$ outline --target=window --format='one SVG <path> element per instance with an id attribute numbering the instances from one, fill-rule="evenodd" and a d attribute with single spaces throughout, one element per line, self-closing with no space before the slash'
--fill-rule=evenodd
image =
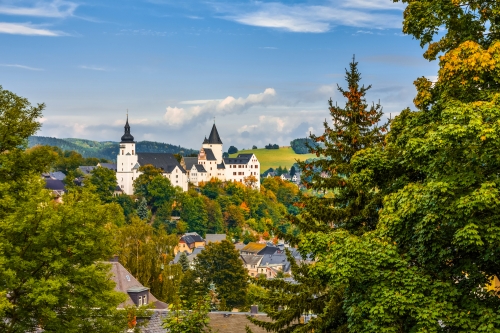
<path id="1" fill-rule="evenodd" d="M 138 306 L 142 306 L 143 302 L 142 301 L 142 296 L 139 296 L 138 301 Z"/>
<path id="2" fill-rule="evenodd" d="M 176 178 L 178 178 L 178 175 L 176 175 Z"/>
<path id="3" fill-rule="evenodd" d="M 233 172 L 233 175 L 236 175 L 236 172 Z"/>
<path id="4" fill-rule="evenodd" d="M 143 304 L 146 305 L 147 303 L 147 297 L 145 294 L 143 297 Z"/>
<path id="5" fill-rule="evenodd" d="M 122 150 L 122 155 L 124 155 L 124 150 Z"/>
<path id="6" fill-rule="evenodd" d="M 132 150 L 132 155 L 134 155 L 134 150 Z"/>

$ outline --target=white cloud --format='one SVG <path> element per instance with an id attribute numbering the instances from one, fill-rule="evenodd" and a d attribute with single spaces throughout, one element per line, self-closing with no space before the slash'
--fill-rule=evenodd
<path id="1" fill-rule="evenodd" d="M 216 9 L 225 14 L 223 18 L 247 25 L 280 29 L 292 32 L 317 33 L 327 32 L 334 26 L 340 25 L 363 28 L 400 28 L 402 18 L 400 12 L 401 6 L 396 5 L 392 6 L 386 5 L 386 0 L 368 0 L 342 1 L 332 1 L 327 5 L 289 5 L 277 2 L 255 2 L 252 7 L 220 6 Z M 397 14 L 392 12 L 388 13 L 388 9 L 396 10 Z"/>
<path id="2" fill-rule="evenodd" d="M 67 34 L 58 31 L 43 29 L 39 28 L 28 23 L 12 23 L 0 22 L 0 33 L 9 34 L 21 35 L 38 36 L 62 36 Z"/>
<path id="3" fill-rule="evenodd" d="M 275 90 L 272 88 L 267 88 L 264 92 L 257 94 L 251 94 L 244 98 L 236 98 L 229 96 L 222 100 L 218 100 L 200 101 L 204 103 L 196 103 L 197 105 L 187 108 L 171 107 L 167 107 L 164 117 L 165 122 L 172 126 L 180 126 L 194 118 L 201 121 L 205 120 L 212 116 L 240 113 L 254 106 L 265 106 L 272 103 L 276 94 Z M 193 101 L 187 101 L 183 104 L 189 104 Z"/>
<path id="4" fill-rule="evenodd" d="M 69 16 L 73 16 L 74 12 L 78 6 L 78 4 L 72 2 L 60 0 L 55 0 L 51 2 L 45 2 L 37 1 L 33 7 L 25 7 L 5 5 L 0 5 L 0 14 L 13 15 L 26 16 L 45 17 L 64 18 Z"/>
<path id="5" fill-rule="evenodd" d="M 23 65 L 15 64 L 0 64 L 0 66 L 5 67 L 11 67 L 23 69 L 35 71 L 42 71 L 44 70 L 40 68 L 36 68 Z"/>

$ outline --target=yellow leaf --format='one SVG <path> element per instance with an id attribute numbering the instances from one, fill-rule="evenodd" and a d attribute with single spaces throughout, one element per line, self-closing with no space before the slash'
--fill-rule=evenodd
<path id="1" fill-rule="evenodd" d="M 482 135 L 484 136 L 481 136 L 481 140 L 484 141 L 486 140 L 486 136 Z"/>

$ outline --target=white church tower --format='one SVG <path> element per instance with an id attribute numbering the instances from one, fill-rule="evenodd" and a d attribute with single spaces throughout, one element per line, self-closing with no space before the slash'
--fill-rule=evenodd
<path id="1" fill-rule="evenodd" d="M 221 140 L 216 127 L 214 123 L 208 139 L 205 136 L 205 139 L 203 143 L 202 148 L 207 149 L 211 149 L 215 157 L 217 162 L 216 163 L 221 165 L 223 158 L 222 159 L 223 153 L 223 144 Z"/>
<path id="2" fill-rule="evenodd" d="M 138 176 L 136 167 L 134 170 L 134 167 L 138 161 L 135 145 L 134 138 L 130 133 L 130 127 L 128 121 L 128 114 L 126 122 L 124 127 L 125 131 L 124 135 L 121 137 L 120 148 L 119 153 L 117 157 L 117 181 L 119 186 L 123 192 L 129 195 L 133 194 L 133 180 Z"/>

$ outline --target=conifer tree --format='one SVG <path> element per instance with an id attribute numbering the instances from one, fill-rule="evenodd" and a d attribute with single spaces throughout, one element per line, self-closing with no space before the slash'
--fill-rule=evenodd
<path id="1" fill-rule="evenodd" d="M 183 272 L 187 271 L 190 268 L 189 263 L 187 256 L 188 255 L 184 252 L 181 252 L 181 254 L 179 258 L 179 262 L 177 262 L 181 265 L 182 269 Z"/>
<path id="2" fill-rule="evenodd" d="M 357 179 L 350 178 L 354 171 L 351 161 L 354 155 L 363 150 L 383 145 L 387 125 L 378 125 L 383 115 L 381 104 L 368 105 L 365 98 L 366 92 L 372 87 L 361 85 L 361 76 L 354 58 L 346 72 L 347 89 L 337 88 L 347 100 L 345 106 L 341 107 L 329 100 L 329 109 L 332 120 L 330 126 L 325 119 L 323 135 L 311 135 L 311 140 L 323 144 L 310 147 L 311 152 L 323 158 L 298 164 L 302 171 L 302 177 L 312 179 L 306 186 L 318 192 L 332 191 L 335 195 L 303 198 L 301 215 L 295 217 L 289 216 L 292 223 L 303 233 L 325 232 L 330 233 L 346 229 L 355 234 L 359 234 L 366 230 L 373 230 L 377 224 L 378 214 L 383 193 L 365 185 Z M 274 320 L 273 324 L 252 320 L 260 326 L 279 332 L 305 331 L 312 330 L 320 332 L 344 332 L 347 327 L 347 318 L 342 308 L 343 296 L 343 288 L 330 288 L 327 280 L 320 276 L 311 274 L 310 266 L 295 264 L 294 258 L 290 257 L 295 284 L 280 280 L 257 282 L 268 289 L 268 294 L 259 301 L 273 309 L 267 314 Z M 298 323 L 297 319 L 302 315 L 310 312 L 316 313 L 318 317 L 312 319 L 306 324 Z M 275 231 L 294 245 L 300 240 L 279 230 Z M 302 251 L 303 257 L 307 256 L 308 252 Z"/>
<path id="3" fill-rule="evenodd" d="M 137 214 L 141 220 L 146 220 L 148 217 L 148 210 L 147 203 L 145 198 L 142 198 L 142 199 L 137 209 Z"/>

